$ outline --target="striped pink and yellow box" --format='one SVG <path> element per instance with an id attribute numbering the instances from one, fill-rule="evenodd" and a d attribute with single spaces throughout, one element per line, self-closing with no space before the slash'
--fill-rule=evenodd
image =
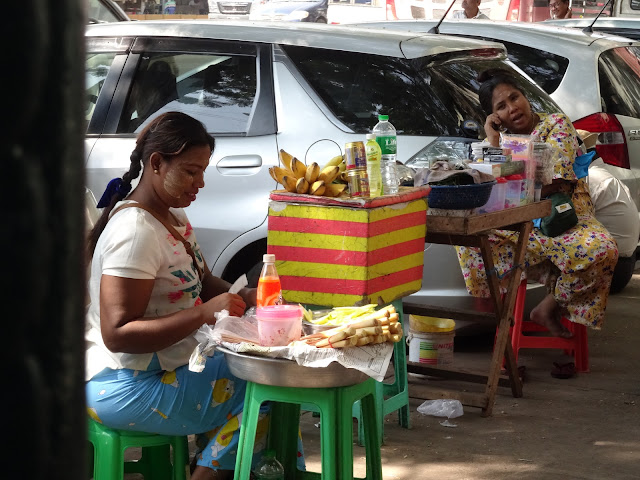
<path id="1" fill-rule="evenodd" d="M 427 203 L 424 197 L 410 201 L 371 208 L 320 205 L 271 201 L 269 209 L 268 230 L 268 252 L 276 255 L 276 265 L 281 281 L 284 299 L 289 302 L 328 306 L 346 306 L 373 303 L 385 304 L 420 290 L 422 282 Z"/>

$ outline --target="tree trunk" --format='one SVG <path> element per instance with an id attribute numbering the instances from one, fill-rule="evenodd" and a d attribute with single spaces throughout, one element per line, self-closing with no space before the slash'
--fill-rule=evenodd
<path id="1" fill-rule="evenodd" d="M 3 3 L 3 108 L 1 192 L 4 227 L 2 251 L 6 260 L 2 282 L 2 298 L 4 303 L 2 365 L 9 376 L 3 379 L 4 403 L 1 426 L 5 446 L 3 450 L 3 478 L 51 479 L 72 480 L 86 478 L 86 415 L 84 405 L 84 214 L 83 104 L 85 0 L 22 0 Z"/>

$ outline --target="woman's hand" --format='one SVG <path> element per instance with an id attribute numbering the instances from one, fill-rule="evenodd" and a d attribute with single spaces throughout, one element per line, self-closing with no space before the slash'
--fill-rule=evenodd
<path id="1" fill-rule="evenodd" d="M 240 317 L 244 314 L 246 307 L 246 303 L 239 294 L 224 293 L 214 297 L 202 305 L 208 310 L 206 323 L 213 324 L 215 323 L 215 316 L 214 314 L 223 310 L 227 310 L 230 316 Z"/>
<path id="2" fill-rule="evenodd" d="M 246 288 L 241 289 L 239 293 L 242 297 L 248 307 L 256 306 L 257 302 L 257 288 L 248 288 L 244 287 Z"/>
<path id="3" fill-rule="evenodd" d="M 501 121 L 499 117 L 496 113 L 491 113 L 493 114 L 488 115 L 485 121 L 484 129 L 487 137 L 487 141 L 494 147 L 499 147 L 500 143 L 500 135 Z"/>

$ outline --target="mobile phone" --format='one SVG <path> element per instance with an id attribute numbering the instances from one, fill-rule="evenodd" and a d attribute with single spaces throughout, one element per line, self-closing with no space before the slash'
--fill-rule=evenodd
<path id="1" fill-rule="evenodd" d="M 494 122 L 491 122 L 491 127 L 495 130 L 499 132 L 500 130 L 501 132 L 501 125 L 498 124 Z"/>

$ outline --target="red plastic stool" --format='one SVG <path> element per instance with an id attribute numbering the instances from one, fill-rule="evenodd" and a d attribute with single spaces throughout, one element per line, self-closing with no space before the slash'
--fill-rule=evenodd
<path id="1" fill-rule="evenodd" d="M 587 327 L 562 318 L 563 323 L 573 335 L 570 339 L 550 336 L 540 336 L 524 335 L 525 332 L 542 332 L 549 331 L 544 327 L 530 321 L 523 321 L 524 308 L 527 284 L 526 278 L 519 284 L 514 310 L 514 324 L 510 330 L 514 355 L 517 363 L 518 351 L 523 348 L 534 348 L 563 349 L 567 355 L 573 355 L 577 372 L 589 372 Z"/>

